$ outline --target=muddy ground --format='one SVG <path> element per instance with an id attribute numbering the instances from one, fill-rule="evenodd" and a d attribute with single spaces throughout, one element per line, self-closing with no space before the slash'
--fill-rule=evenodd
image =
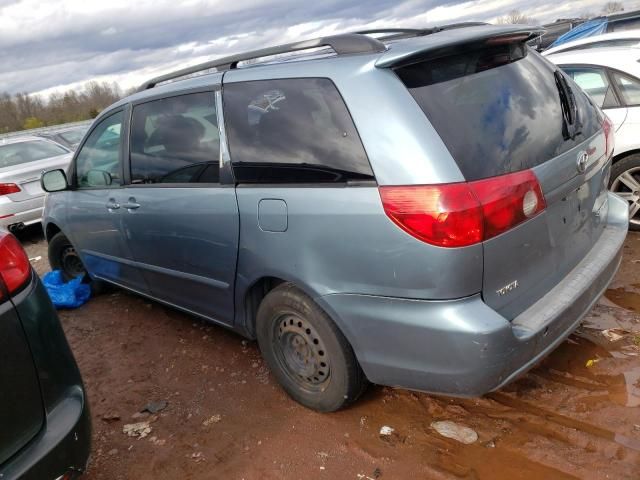
<path id="1" fill-rule="evenodd" d="M 279 388 L 260 357 L 256 344 L 224 330 L 120 290 L 94 298 L 79 310 L 61 312 L 62 322 L 86 383 L 93 421 L 93 452 L 87 480 L 152 479 L 453 479 L 640 479 L 640 234 L 629 234 L 622 267 L 606 296 L 585 319 L 583 326 L 531 373 L 499 392 L 480 398 L 465 400 L 445 398 L 382 387 L 371 387 L 362 400 L 347 410 L 332 414 L 316 414 L 291 401 Z M 438 420 L 450 420 L 474 429 L 480 438 L 469 446 L 441 436 L 430 426 Z M 21 238 L 40 275 L 48 269 L 45 243 L 38 228 L 22 231 Z M 124 434 L 123 425 L 148 420 L 152 431 L 142 440 Z M 167 401 L 167 407 L 154 415 L 137 413 L 152 401 Z M 395 429 L 391 436 L 379 436 L 383 425 Z"/>

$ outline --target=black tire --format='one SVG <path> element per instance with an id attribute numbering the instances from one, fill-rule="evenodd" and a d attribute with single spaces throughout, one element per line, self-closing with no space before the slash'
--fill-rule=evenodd
<path id="1" fill-rule="evenodd" d="M 637 205 L 635 214 L 630 219 L 629 230 L 640 231 L 640 154 L 632 154 L 617 161 L 612 167 L 609 188 L 629 202 L 630 206 L 630 215 L 634 209 L 634 205 Z M 620 177 L 624 174 L 629 174 L 631 178 L 637 182 L 637 189 L 630 186 L 630 182 L 624 183 Z"/>
<path id="2" fill-rule="evenodd" d="M 93 296 L 104 292 L 109 287 L 104 282 L 97 280 L 92 280 L 88 274 L 81 260 L 70 241 L 62 232 L 59 232 L 50 239 L 48 246 L 48 251 L 49 263 L 52 270 L 61 270 L 64 279 L 68 281 L 78 276 L 83 276 L 85 282 L 90 284 Z"/>
<path id="3" fill-rule="evenodd" d="M 269 292 L 260 304 L 257 315 L 256 326 L 258 343 L 264 359 L 282 387 L 294 400 L 311 409 L 323 412 L 332 412 L 344 407 L 356 400 L 366 389 L 367 381 L 350 345 L 338 328 L 323 310 L 308 296 L 290 283 L 284 283 Z"/>

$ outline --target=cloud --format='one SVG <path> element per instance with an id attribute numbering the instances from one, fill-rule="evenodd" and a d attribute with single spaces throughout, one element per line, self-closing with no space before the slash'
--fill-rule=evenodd
<path id="1" fill-rule="evenodd" d="M 601 0 L 477 0 L 330 0 L 303 3 L 295 0 L 188 0 L 179 2 L 167 0 L 112 0 L 98 3 L 85 0 L 58 0 L 51 2 L 36 0 L 0 0 L 0 91 L 49 92 L 53 90 L 79 85 L 93 79 L 117 81 L 125 88 L 137 85 L 150 76 L 200 61 L 241 51 L 320 35 L 373 27 L 394 26 L 418 27 L 453 21 L 492 20 L 512 9 L 519 9 L 541 23 L 559 17 L 575 16 L 588 10 L 597 12 L 605 2 Z M 629 8 L 640 0 L 629 0 L 624 5 Z"/>

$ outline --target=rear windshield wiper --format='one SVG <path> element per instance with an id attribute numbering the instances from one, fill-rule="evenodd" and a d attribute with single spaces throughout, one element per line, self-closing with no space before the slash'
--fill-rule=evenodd
<path id="1" fill-rule="evenodd" d="M 565 140 L 574 139 L 579 132 L 580 134 L 580 125 L 578 119 L 578 108 L 574 94 L 560 70 L 555 70 L 554 76 L 559 95 L 563 117 L 563 136 Z"/>

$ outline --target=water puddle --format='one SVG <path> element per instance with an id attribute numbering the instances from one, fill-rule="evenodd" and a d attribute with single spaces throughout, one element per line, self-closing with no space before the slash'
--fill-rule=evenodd
<path id="1" fill-rule="evenodd" d="M 622 287 L 610 289 L 605 292 L 605 297 L 618 306 L 640 313 L 640 284 L 636 283 Z"/>

